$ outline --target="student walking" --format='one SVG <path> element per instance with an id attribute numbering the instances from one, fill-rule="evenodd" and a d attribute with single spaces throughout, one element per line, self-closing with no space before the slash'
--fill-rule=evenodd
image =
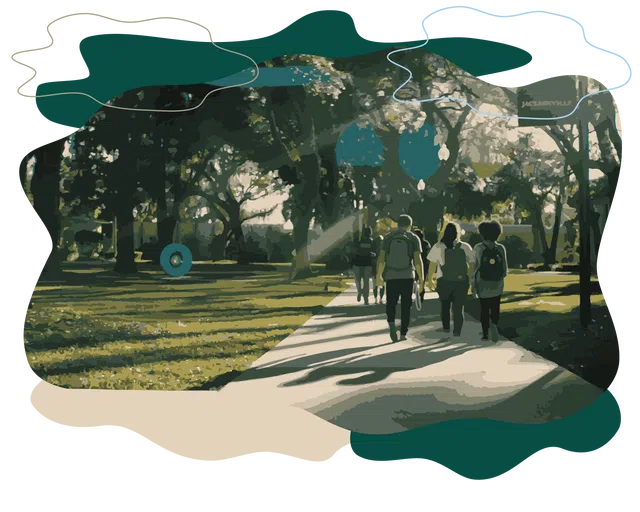
<path id="1" fill-rule="evenodd" d="M 384 239 L 380 234 L 374 238 L 375 257 L 373 260 L 372 269 L 372 273 L 374 302 L 382 304 L 384 293 L 384 281 L 377 276 L 377 269 L 378 257 L 382 248 L 382 244 Z"/>
<path id="2" fill-rule="evenodd" d="M 472 289 L 473 295 L 479 297 L 481 309 L 480 317 L 482 328 L 482 339 L 487 341 L 490 331 L 492 341 L 497 343 L 499 335 L 497 327 L 499 319 L 501 298 L 504 288 L 504 280 L 508 272 L 506 249 L 502 244 L 496 242 L 502 232 L 502 226 L 496 221 L 487 221 L 480 224 L 477 230 L 484 240 L 474 247 L 475 270 L 472 281 Z"/>
<path id="3" fill-rule="evenodd" d="M 445 228 L 441 240 L 433 246 L 427 257 L 429 261 L 435 264 L 431 266 L 427 280 L 429 288 L 433 290 L 433 278 L 434 272 L 437 282 L 435 288 L 441 302 L 441 313 L 442 327 L 445 332 L 450 332 L 451 312 L 453 312 L 453 336 L 460 336 L 464 321 L 464 306 L 470 283 L 470 269 L 469 264 L 474 262 L 474 253 L 470 245 L 459 240 L 460 231 L 456 223 L 448 223 Z"/>
<path id="4" fill-rule="evenodd" d="M 422 250 L 423 272 L 424 270 L 425 275 L 428 275 L 429 265 L 429 260 L 426 258 L 431 249 L 431 245 L 426 239 L 423 233 L 420 229 L 415 229 L 414 234 L 420 239 Z M 423 288 L 420 294 L 420 301 L 423 302 L 424 298 L 425 291 Z"/>
<path id="5" fill-rule="evenodd" d="M 422 250 L 420 240 L 411 230 L 413 221 L 409 215 L 401 215 L 398 221 L 398 228 L 385 237 L 378 259 L 377 276 L 380 283 L 384 276 L 386 287 L 386 311 L 390 337 L 393 342 L 397 342 L 398 338 L 395 321 L 397 302 L 401 301 L 401 314 L 400 341 L 406 340 L 409 326 L 415 275 L 418 279 L 418 292 L 424 288 L 424 274 L 421 254 Z"/>
<path id="6" fill-rule="evenodd" d="M 364 294 L 364 304 L 369 305 L 369 282 L 372 276 L 372 268 L 373 262 L 376 257 L 374 242 L 371 235 L 372 231 L 370 227 L 364 227 L 361 238 L 355 245 L 355 252 L 352 260 L 357 292 L 357 301 L 360 302 Z"/>

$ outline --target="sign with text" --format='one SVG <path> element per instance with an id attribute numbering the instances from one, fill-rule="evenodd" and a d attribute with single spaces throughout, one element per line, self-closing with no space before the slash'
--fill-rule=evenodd
<path id="1" fill-rule="evenodd" d="M 518 122 L 520 127 L 535 126 L 545 126 L 557 124 L 571 124 L 577 122 L 577 112 L 570 116 L 559 120 L 536 120 L 522 119 L 522 117 L 548 118 L 565 116 L 571 112 L 576 106 L 578 98 L 575 76 L 562 76 L 548 79 L 518 88 L 517 94 Z"/>

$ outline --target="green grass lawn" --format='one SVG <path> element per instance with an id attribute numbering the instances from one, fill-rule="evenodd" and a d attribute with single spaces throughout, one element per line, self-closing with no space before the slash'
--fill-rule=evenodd
<path id="1" fill-rule="evenodd" d="M 618 366 L 618 345 L 614 327 L 596 278 L 591 281 L 592 323 L 585 329 L 579 323 L 579 279 L 577 274 L 538 273 L 524 270 L 511 270 L 505 282 L 505 291 L 502 302 L 499 329 L 504 336 L 573 372 L 605 390 L 613 380 Z M 479 319 L 479 302 L 471 300 L 467 302 L 467 311 Z"/>
<path id="2" fill-rule="evenodd" d="M 29 363 L 35 372 L 46 381 L 59 386 L 73 388 L 181 390 L 190 389 L 215 389 L 223 386 L 306 321 L 346 287 L 346 277 L 322 274 L 321 268 L 316 268 L 317 275 L 289 283 L 287 267 L 264 265 L 241 266 L 209 263 L 195 265 L 190 273 L 182 278 L 170 278 L 161 271 L 141 264 L 142 272 L 131 278 L 122 278 L 97 265 L 66 264 L 64 283 L 39 283 L 33 295 L 33 308 L 28 310 L 25 326 L 25 346 Z"/>

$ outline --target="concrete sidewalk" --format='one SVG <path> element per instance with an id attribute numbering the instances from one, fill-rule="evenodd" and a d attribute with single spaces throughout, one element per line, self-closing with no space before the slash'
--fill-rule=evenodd
<path id="1" fill-rule="evenodd" d="M 217 460 L 266 450 L 312 460 L 325 460 L 350 442 L 350 431 L 369 433 L 390 433 L 454 418 L 486 418 L 525 423 L 544 422 L 570 415 L 591 403 L 602 391 L 571 373 L 504 339 L 496 344 L 480 341 L 480 325 L 468 316 L 461 338 L 448 338 L 439 331 L 439 301 L 431 293 L 419 314 L 413 309 L 413 327 L 408 341 L 390 344 L 383 305 L 358 305 L 354 286 L 336 298 L 321 312 L 257 361 L 249 369 L 219 391 L 124 391 L 63 389 L 41 381 L 32 392 L 31 402 L 42 415 L 64 425 L 83 426 L 116 425 L 128 428 L 178 454 L 199 459 Z"/>
<path id="2" fill-rule="evenodd" d="M 353 285 L 291 335 L 253 364 L 250 369 L 226 386 L 220 393 L 259 397 L 276 408 L 280 406 L 302 408 L 344 429 L 366 433 L 391 433 L 440 421 L 461 418 L 486 418 L 523 423 L 539 423 L 567 416 L 583 408 L 597 398 L 603 391 L 573 374 L 507 340 L 496 343 L 481 340 L 479 323 L 466 314 L 462 336 L 453 337 L 440 331 L 439 302 L 435 293 L 427 294 L 421 311 L 412 310 L 412 324 L 407 341 L 392 344 L 389 337 L 383 305 L 364 305 L 356 303 L 356 293 Z"/>

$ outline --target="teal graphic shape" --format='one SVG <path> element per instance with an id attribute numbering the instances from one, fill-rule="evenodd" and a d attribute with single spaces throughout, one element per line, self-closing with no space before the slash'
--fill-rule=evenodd
<path id="1" fill-rule="evenodd" d="M 182 244 L 168 244 L 162 251 L 160 257 L 160 263 L 164 271 L 169 275 L 173 277 L 180 277 L 188 273 L 192 265 L 192 254 L 188 247 Z"/>
<path id="2" fill-rule="evenodd" d="M 247 58 L 226 52 L 215 47 L 209 42 L 197 42 L 121 34 L 109 34 L 86 38 L 80 44 L 80 51 L 89 70 L 89 76 L 83 79 L 40 84 L 37 95 L 65 92 L 83 92 L 105 102 L 128 90 L 146 86 L 181 85 L 214 82 L 252 67 Z M 382 43 L 365 40 L 358 35 L 353 20 L 349 14 L 339 11 L 319 11 L 303 17 L 281 31 L 265 38 L 238 42 L 218 42 L 222 47 L 249 55 L 258 63 L 286 54 L 312 54 L 333 58 L 355 56 L 382 50 L 415 45 L 421 41 L 397 43 Z M 519 48 L 495 42 L 468 38 L 444 38 L 431 40 L 424 50 L 441 55 L 475 76 L 505 71 L 526 65 L 532 58 L 529 53 Z M 51 121 L 76 128 L 81 127 L 100 108 L 99 104 L 87 97 L 75 94 L 35 99 L 40 112 Z"/>
<path id="3" fill-rule="evenodd" d="M 372 435 L 356 433 L 351 433 L 351 445 L 355 453 L 363 458 L 377 461 L 419 458 L 432 460 L 467 478 L 474 479 L 486 479 L 498 476 L 510 470 L 538 451 L 550 447 L 557 447 L 576 452 L 586 452 L 595 450 L 606 444 L 616 434 L 621 422 L 620 408 L 612 394 L 607 391 L 587 407 L 568 417 L 541 424 L 517 424 L 485 419 L 464 419 L 445 421 L 398 433 L 382 435 Z"/>

